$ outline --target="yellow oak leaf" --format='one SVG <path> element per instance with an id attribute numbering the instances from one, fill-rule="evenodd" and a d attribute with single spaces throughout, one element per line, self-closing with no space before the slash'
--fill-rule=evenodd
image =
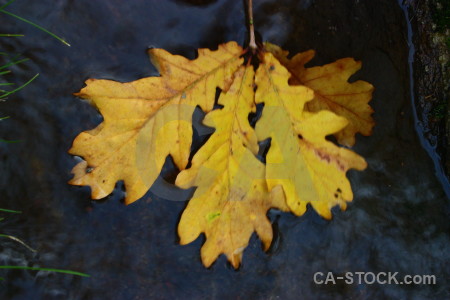
<path id="1" fill-rule="evenodd" d="M 81 133 L 74 141 L 70 154 L 81 156 L 84 160 L 74 167 L 71 184 L 92 187 L 92 199 L 100 199 L 111 193 L 117 181 L 123 180 L 127 193 L 124 201 L 128 204 L 142 197 L 156 180 L 169 154 L 180 171 L 175 182 L 179 188 L 197 188 L 182 215 L 178 229 L 181 244 L 188 244 L 204 233 L 207 239 L 201 251 L 202 263 L 208 267 L 223 253 L 236 269 L 241 263 L 243 251 L 255 231 L 267 250 L 273 239 L 272 227 L 266 213 L 269 209 L 274 208 L 300 215 L 304 213 L 308 202 L 322 217 L 331 218 L 331 208 L 338 204 L 344 209 L 353 196 L 346 172 L 350 169 L 362 170 L 367 166 L 364 159 L 348 149 L 341 148 L 326 140 L 326 135 L 337 134 L 340 143 L 353 144 L 355 132 L 367 133 L 365 125 L 358 124 L 347 114 L 335 108 L 340 105 L 344 111 L 354 107 L 359 119 L 362 106 L 367 110 L 367 96 L 373 88 L 365 83 L 347 83 L 348 78 L 357 67 L 343 64 L 342 70 L 336 65 L 307 69 L 303 66 L 310 58 L 307 52 L 288 61 L 287 54 L 275 46 L 268 46 L 280 58 L 281 62 L 270 53 L 262 51 L 246 52 L 234 41 L 219 46 L 218 50 L 199 49 L 198 59 L 192 60 L 171 54 L 161 49 L 150 49 L 150 57 L 162 76 L 145 78 L 127 83 L 121 83 L 109 80 L 88 80 L 85 87 L 76 95 L 86 99 L 101 112 L 104 120 L 97 128 Z M 216 130 L 192 158 L 188 169 L 192 140 L 192 115 L 197 105 L 207 113 L 203 122 Z M 258 142 L 269 138 L 271 142 L 264 162 L 256 157 L 260 151 Z M 264 103 L 261 119 L 257 120 L 255 129 L 250 125 L 249 116 L 257 112 L 256 104 Z M 245 52 L 249 60 L 260 59 L 256 72 L 251 64 L 243 65 Z M 223 107 L 213 110 L 218 87 L 222 90 L 217 103 Z M 337 93 L 348 94 L 353 91 L 357 95 L 343 101 Z M 324 96 L 337 105 L 319 106 Z M 367 93 L 363 92 L 356 87 L 367 87 Z M 282 64 L 292 68 L 288 71 Z"/>
<path id="2" fill-rule="evenodd" d="M 176 184 L 183 188 L 199 186 L 182 215 L 178 228 L 181 244 L 186 244 L 195 240 L 203 231 L 206 236 L 206 241 L 202 248 L 201 253 L 203 264 L 208 268 L 221 253 L 225 253 L 232 265 L 237 268 L 241 261 L 243 251 L 247 245 L 251 235 L 255 231 L 261 239 L 265 249 L 269 249 L 272 239 L 272 227 L 266 215 L 267 211 L 272 207 L 287 210 L 284 198 L 268 192 L 265 177 L 265 165 L 255 157 L 258 151 L 258 147 L 256 135 L 248 120 L 248 115 L 255 110 L 253 85 L 254 79 L 254 72 L 251 66 L 239 68 L 235 76 L 235 81 L 227 93 L 222 93 L 219 99 L 219 104 L 224 105 L 222 109 L 213 111 L 206 115 L 203 124 L 216 128 L 215 132 L 201 149 L 197 152 L 193 158 L 191 167 L 181 172 L 176 179 Z"/>
<path id="3" fill-rule="evenodd" d="M 366 136 L 371 135 L 373 127 L 375 123 L 371 116 L 373 109 L 367 104 L 371 100 L 374 87 L 370 84 L 361 80 L 351 83 L 348 82 L 349 77 L 361 68 L 361 62 L 356 61 L 352 58 L 348 58 L 340 59 L 333 63 L 322 66 L 309 68 L 305 68 L 305 64 L 309 62 L 316 53 L 312 50 L 297 54 L 290 59 L 286 58 L 290 52 L 282 50 L 280 47 L 266 42 L 265 49 L 270 52 L 288 69 L 291 74 L 289 83 L 293 85 L 304 85 L 314 90 L 314 99 L 306 104 L 305 110 L 312 112 L 317 112 L 323 110 L 328 110 L 346 118 L 349 121 L 347 126 L 335 133 L 335 135 L 339 143 L 350 147 L 355 144 L 355 134 L 360 133 Z"/>
<path id="4" fill-rule="evenodd" d="M 76 95 L 85 99 L 98 108 L 104 119 L 102 123 L 95 129 L 81 133 L 75 140 L 69 152 L 85 159 L 73 168 L 74 177 L 69 184 L 91 186 L 93 199 L 103 198 L 112 192 L 117 181 L 123 180 L 127 192 L 125 202 L 130 203 L 142 197 L 152 185 L 159 174 L 167 156 L 171 155 L 177 167 L 181 170 L 185 168 L 188 162 L 192 137 L 191 117 L 197 104 L 206 112 L 212 110 L 215 100 L 216 86 L 226 91 L 232 82 L 234 73 L 242 63 L 242 48 L 234 41 L 219 46 L 218 50 L 199 49 L 197 59 L 189 60 L 183 57 L 171 54 L 161 49 L 151 49 L 149 53 L 152 61 L 159 71 L 161 76 L 144 78 L 128 83 L 121 83 L 109 80 L 88 80 L 85 87 Z"/>
<path id="5" fill-rule="evenodd" d="M 313 90 L 304 86 L 293 86 L 288 84 L 289 73 L 271 53 L 265 53 L 263 60 L 256 73 L 255 81 L 257 88 L 255 97 L 256 103 L 265 103 L 261 119 L 256 123 L 256 132 L 259 140 L 271 138 L 271 144 L 266 159 L 266 177 L 269 190 L 278 185 L 282 186 L 285 193 L 286 201 L 292 212 L 298 215 L 303 215 L 309 202 L 322 217 L 331 219 L 331 208 L 336 205 L 340 205 L 343 210 L 346 206 L 346 201 L 351 201 L 353 196 L 350 184 L 345 173 L 351 168 L 362 170 L 367 167 L 364 159 L 348 149 L 340 148 L 325 139 L 326 136 L 337 132 L 347 125 L 348 121 L 344 118 L 340 117 L 329 111 L 321 111 L 317 113 L 304 112 L 304 106 L 315 97 Z"/>

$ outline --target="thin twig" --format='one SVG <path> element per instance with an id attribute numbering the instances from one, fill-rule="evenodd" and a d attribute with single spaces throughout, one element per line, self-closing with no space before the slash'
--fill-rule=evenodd
<path id="1" fill-rule="evenodd" d="M 249 46 L 254 53 L 255 53 L 258 47 L 255 40 L 254 26 L 253 15 L 252 4 L 252 0 L 248 0 L 248 11 L 249 25 L 250 37 Z"/>

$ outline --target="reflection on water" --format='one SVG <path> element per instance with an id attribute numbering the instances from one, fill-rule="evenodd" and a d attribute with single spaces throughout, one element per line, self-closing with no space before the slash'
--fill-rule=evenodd
<path id="1" fill-rule="evenodd" d="M 77 188 L 66 184 L 76 160 L 67 153 L 75 136 L 82 131 L 96 126 L 102 119 L 90 105 L 70 95 L 82 87 L 85 79 L 92 77 L 127 81 L 156 74 L 146 55 L 146 47 L 158 47 L 193 58 L 198 47 L 217 47 L 218 43 L 235 40 L 242 44 L 246 37 L 242 1 L 172 1 L 140 0 L 125 2 L 117 0 L 99 1 L 17 1 L 9 8 L 12 12 L 28 17 L 67 39 L 73 47 L 68 48 L 31 27 L 1 16 L 1 32 L 25 33 L 27 37 L 2 39 L 1 49 L 22 54 L 32 60 L 14 68 L 8 80 L 21 83 L 36 73 L 41 74 L 35 83 L 0 105 L 1 114 L 12 116 L 0 124 L 0 137 L 24 140 L 20 144 L 0 144 L 0 206 L 23 211 L 21 215 L 8 216 L 1 224 L 0 231 L 20 237 L 38 250 L 38 254 L 30 253 L 20 245 L 1 240 L 0 264 L 9 264 L 66 268 L 91 274 L 91 279 L 41 272 L 10 271 L 1 273 L 0 299 L 147 299 L 151 298 L 274 299 L 381 299 L 444 299 L 448 290 L 448 250 L 449 242 L 448 201 L 435 173 L 432 162 L 422 148 L 415 132 L 410 97 L 406 18 L 395 0 L 364 1 L 342 0 L 268 0 L 254 1 L 256 27 L 264 39 L 278 44 L 294 53 L 312 48 L 318 52 L 311 64 L 324 64 L 349 55 L 363 61 L 363 69 L 353 77 L 368 81 L 376 87 L 372 104 L 377 125 L 371 138 L 358 136 L 355 151 L 367 158 L 369 166 L 365 172 L 349 172 L 355 196 L 346 213 L 335 209 L 333 221 L 324 221 L 311 209 L 301 218 L 274 211 L 269 213 L 276 232 L 276 240 L 268 254 L 264 253 L 257 238 L 253 236 L 244 254 L 243 266 L 237 271 L 231 269 L 223 256 L 209 269 L 203 269 L 198 253 L 204 238 L 186 246 L 177 245 L 176 225 L 186 204 L 181 201 L 163 201 L 167 192 L 179 193 L 160 180 L 143 199 L 125 207 L 121 202 L 123 190 L 120 182 L 113 195 L 102 201 L 89 201 L 89 188 Z M 351 271 L 396 272 L 403 274 L 436 274 L 439 282 L 433 286 L 357 285 L 314 285 L 313 274 L 320 271 L 341 274 Z M 170 180 L 174 170 L 167 164 L 164 177 Z"/>

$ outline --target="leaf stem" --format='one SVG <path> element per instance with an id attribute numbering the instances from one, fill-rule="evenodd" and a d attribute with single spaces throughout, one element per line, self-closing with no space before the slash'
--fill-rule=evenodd
<path id="1" fill-rule="evenodd" d="M 255 53 L 258 47 L 255 40 L 254 26 L 253 15 L 252 4 L 252 0 L 248 0 L 248 10 L 249 28 L 250 37 L 249 46 L 254 54 Z"/>

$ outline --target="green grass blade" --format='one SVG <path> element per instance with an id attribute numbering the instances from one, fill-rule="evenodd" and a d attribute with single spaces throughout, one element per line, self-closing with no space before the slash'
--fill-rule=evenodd
<path id="1" fill-rule="evenodd" d="M 54 272 L 68 274 L 80 276 L 85 277 L 90 277 L 90 275 L 84 273 L 68 270 L 57 269 L 49 268 L 29 267 L 23 266 L 0 266 L 0 269 L 20 269 L 24 270 L 43 271 Z"/>
<path id="2" fill-rule="evenodd" d="M 39 76 L 39 73 L 25 83 L 19 87 L 11 91 L 5 93 L 1 95 L 0 94 L 0 99 L 3 98 L 4 98 L 22 89 L 28 85 L 33 81 Z"/>
<path id="3" fill-rule="evenodd" d="M 4 117 L 2 117 L 1 116 L 0 121 L 2 120 L 5 120 L 11 118 L 8 116 Z M 0 210 L 1 210 L 1 209 L 0 208 Z"/>
<path id="4" fill-rule="evenodd" d="M 11 0 L 7 2 L 7 3 L 0 7 L 0 10 L 2 10 L 7 7 L 11 4 L 17 0 Z"/>
<path id="5" fill-rule="evenodd" d="M 22 140 L 10 140 L 0 139 L 0 142 L 9 144 L 22 142 Z"/>
<path id="6" fill-rule="evenodd" d="M 26 58 L 16 61 L 14 61 L 14 60 L 5 64 L 1 66 L 0 65 L 0 70 L 3 69 L 5 69 L 13 65 L 16 65 L 29 60 L 28 58 Z"/>
<path id="7" fill-rule="evenodd" d="M 0 83 L 0 86 L 10 86 L 14 85 L 14 83 Z"/>
<path id="8" fill-rule="evenodd" d="M 25 35 L 23 34 L 0 34 L 0 37 L 22 37 Z"/>
<path id="9" fill-rule="evenodd" d="M 19 214 L 23 213 L 21 211 L 6 209 L 4 209 L 0 208 L 0 211 L 3 212 L 14 213 Z M 10 117 L 6 117 L 2 119 L 8 118 Z"/>
<path id="10" fill-rule="evenodd" d="M 32 252 L 37 252 L 37 251 L 29 246 L 24 242 L 20 239 L 16 237 L 9 235 L 4 234 L 0 234 L 0 237 L 2 237 L 10 239 L 22 245 Z"/>
<path id="11" fill-rule="evenodd" d="M 4 75 L 12 72 L 8 70 L 6 71 L 4 71 L 0 72 L 0 75 Z"/>
<path id="12" fill-rule="evenodd" d="M 70 47 L 71 45 L 63 39 L 49 31 L 42 27 L 30 21 L 19 16 L 4 10 L 5 9 L 0 9 L 0 12 L 20 20 L 37 28 L 55 38 L 60 41 L 64 44 Z"/>

